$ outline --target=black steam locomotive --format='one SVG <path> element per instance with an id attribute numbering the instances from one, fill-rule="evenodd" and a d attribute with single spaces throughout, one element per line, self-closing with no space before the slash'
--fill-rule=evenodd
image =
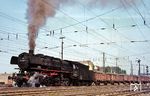
<path id="1" fill-rule="evenodd" d="M 20 87 L 24 85 L 29 86 L 35 86 L 37 87 L 41 85 L 48 86 L 52 86 L 61 85 L 65 86 L 74 85 L 88 85 L 92 82 L 92 78 L 90 75 L 89 67 L 85 65 L 78 62 L 65 60 L 62 60 L 58 58 L 48 56 L 41 54 L 33 54 L 33 50 L 29 50 L 29 53 L 21 53 L 18 57 L 12 56 L 11 60 L 11 64 L 13 64 L 18 65 L 19 69 L 19 73 L 15 74 L 14 73 L 12 77 L 9 77 L 9 79 L 13 79 L 16 83 L 16 85 Z"/>

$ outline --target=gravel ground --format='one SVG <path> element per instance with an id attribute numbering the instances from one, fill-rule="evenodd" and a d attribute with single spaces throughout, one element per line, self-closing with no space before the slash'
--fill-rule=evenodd
<path id="1" fill-rule="evenodd" d="M 27 88 L 29 87 L 21 88 L 6 88 L 0 89 L 0 96 L 150 96 L 150 93 L 143 94 L 145 93 L 138 95 L 139 94 L 133 95 L 129 95 L 129 93 L 136 93 L 134 92 L 129 90 L 130 88 L 130 86 L 128 85 L 108 85 L 106 86 L 86 86 L 70 87 L 64 87 L 60 86 L 54 87 L 35 88 Z M 128 94 L 128 95 L 126 94 L 127 92 Z"/>

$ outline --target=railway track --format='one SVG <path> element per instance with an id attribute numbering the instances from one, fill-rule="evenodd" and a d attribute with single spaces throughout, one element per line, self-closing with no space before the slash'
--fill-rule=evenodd
<path id="1" fill-rule="evenodd" d="M 141 91 L 129 91 L 116 93 L 109 95 L 105 95 L 108 96 L 150 96 L 150 90 L 145 90 Z M 100 94 L 99 96 L 101 96 Z"/>
<path id="2" fill-rule="evenodd" d="M 53 87 L 37 88 L 14 88 L 8 89 L 10 88 L 6 89 L 8 88 L 1 90 L 0 91 L 0 96 L 138 96 L 136 95 L 140 96 L 137 94 L 143 94 L 150 93 L 150 89 L 141 91 L 135 92 L 137 91 L 131 91 L 129 90 L 129 86 L 122 86 L 124 85 L 120 86 L 119 85 L 117 86 L 89 86 L 73 87 Z M 143 96 L 145 96 L 144 94 Z"/>

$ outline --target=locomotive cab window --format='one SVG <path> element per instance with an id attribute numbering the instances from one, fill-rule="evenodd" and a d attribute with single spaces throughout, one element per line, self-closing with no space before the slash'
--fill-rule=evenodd
<path id="1" fill-rule="evenodd" d="M 76 69 L 75 65 L 73 63 L 73 69 Z"/>
<path id="2" fill-rule="evenodd" d="M 73 65 L 73 69 L 78 69 L 78 66 L 74 64 Z"/>

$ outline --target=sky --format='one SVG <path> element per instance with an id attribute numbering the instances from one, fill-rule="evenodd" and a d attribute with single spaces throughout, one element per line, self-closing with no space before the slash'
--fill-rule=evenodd
<path id="1" fill-rule="evenodd" d="M 106 66 L 116 66 L 116 58 L 118 58 L 117 65 L 123 69 L 127 70 L 127 73 L 130 74 L 131 62 L 133 63 L 134 74 L 138 74 L 138 67 L 137 60 L 140 59 L 141 61 L 141 73 L 145 72 L 145 65 L 150 66 L 149 62 L 150 54 L 150 10 L 150 1 L 148 0 L 55 0 L 56 2 L 52 3 L 50 7 L 55 11 L 54 15 L 48 17 L 44 25 L 40 27 L 37 38 L 36 39 L 35 54 L 43 54 L 56 57 L 61 58 L 61 41 L 60 37 L 64 37 L 64 59 L 70 60 L 77 61 L 91 60 L 95 65 L 102 66 L 103 64 L 102 53 L 105 53 Z M 1 0 L 0 7 L 0 62 L 0 73 L 8 72 L 7 73 L 18 71 L 14 69 L 18 66 L 10 65 L 11 56 L 17 56 L 23 52 L 28 52 L 29 48 L 28 42 L 28 28 L 29 22 L 27 17 L 31 17 L 27 13 L 28 6 L 27 1 L 29 0 Z"/>

